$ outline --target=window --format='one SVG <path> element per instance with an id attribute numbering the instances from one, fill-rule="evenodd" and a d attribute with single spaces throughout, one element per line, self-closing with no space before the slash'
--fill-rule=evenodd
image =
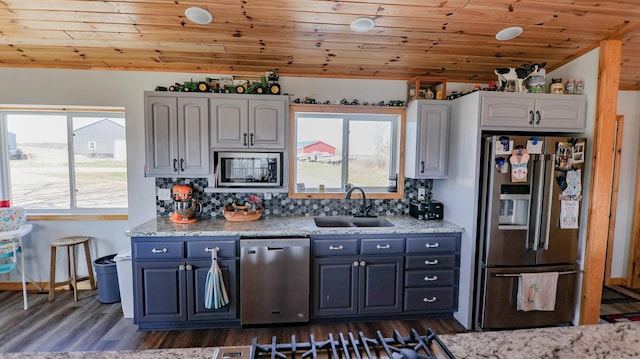
<path id="1" fill-rule="evenodd" d="M 291 142 L 295 148 L 295 156 L 292 154 L 292 175 L 290 196 L 297 197 L 329 197 L 331 193 L 342 195 L 351 185 L 363 188 L 368 193 L 397 194 L 389 185 L 396 186 L 395 179 L 399 173 L 399 158 L 400 138 L 403 109 L 381 108 L 370 109 L 361 107 L 346 108 L 334 106 L 314 106 L 313 110 L 305 106 L 292 106 L 293 129 Z"/>
<path id="2" fill-rule="evenodd" d="M 3 172 L 0 176 L 4 191 L 9 191 L 12 205 L 44 212 L 61 212 L 79 213 L 93 211 L 108 213 L 118 213 L 127 207 L 127 172 L 124 110 L 93 112 L 85 110 L 81 112 L 67 111 L 0 111 L 0 142 L 6 143 L 0 151 Z"/>

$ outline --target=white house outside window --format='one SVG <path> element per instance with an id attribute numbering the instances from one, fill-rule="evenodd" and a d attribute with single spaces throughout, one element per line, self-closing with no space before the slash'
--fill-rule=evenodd
<path id="1" fill-rule="evenodd" d="M 81 213 L 85 212 L 122 213 L 127 206 L 127 173 L 124 111 L 122 109 L 108 112 L 36 111 L 0 111 L 0 141 L 2 145 L 0 162 L 2 169 L 0 176 L 4 191 L 9 191 L 12 206 L 22 206 L 37 212 L 58 212 Z"/>

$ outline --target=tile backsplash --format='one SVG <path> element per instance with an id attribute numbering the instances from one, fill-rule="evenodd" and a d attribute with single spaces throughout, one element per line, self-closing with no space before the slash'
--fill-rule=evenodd
<path id="1" fill-rule="evenodd" d="M 295 216 L 340 215 L 355 214 L 360 208 L 361 201 L 357 199 L 289 199 L 287 193 L 273 193 L 270 200 L 263 200 L 265 210 L 262 216 Z M 208 187 L 208 179 L 188 178 L 156 178 L 156 188 L 170 189 L 174 184 L 187 184 L 194 188 L 194 199 L 202 204 L 201 217 L 213 216 L 221 218 L 223 207 L 231 204 L 234 198 L 245 198 L 252 194 L 257 194 L 263 198 L 263 191 L 254 193 L 204 193 L 204 188 Z M 404 215 L 409 214 L 409 202 L 417 198 L 418 188 L 425 188 L 428 195 L 432 190 L 432 180 L 418 180 L 405 178 L 405 195 L 403 200 L 373 199 L 368 202 L 373 205 L 370 213 L 381 216 Z M 172 201 L 156 201 L 157 214 L 167 217 L 172 210 Z"/>

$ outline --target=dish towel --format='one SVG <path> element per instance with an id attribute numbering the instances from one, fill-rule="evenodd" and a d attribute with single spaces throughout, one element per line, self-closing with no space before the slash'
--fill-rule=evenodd
<path id="1" fill-rule="evenodd" d="M 217 309 L 221 308 L 229 303 L 229 300 L 223 279 L 222 273 L 219 267 L 217 259 L 218 248 L 211 249 L 212 259 L 212 263 L 210 269 L 207 274 L 205 285 L 205 297 L 204 304 L 206 309 Z"/>
<path id="2" fill-rule="evenodd" d="M 558 272 L 547 272 L 543 273 L 521 273 L 519 279 L 517 297 L 517 310 L 522 311 L 554 311 L 555 307 L 558 276 Z"/>

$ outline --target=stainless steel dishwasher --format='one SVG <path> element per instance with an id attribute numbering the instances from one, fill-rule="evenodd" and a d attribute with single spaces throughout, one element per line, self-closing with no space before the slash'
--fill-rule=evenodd
<path id="1" fill-rule="evenodd" d="M 241 297 L 241 321 L 242 325 L 253 324 L 300 322 L 309 322 L 309 312 L 310 252 L 310 238 L 270 238 L 268 239 L 240 239 L 240 275 Z"/>

